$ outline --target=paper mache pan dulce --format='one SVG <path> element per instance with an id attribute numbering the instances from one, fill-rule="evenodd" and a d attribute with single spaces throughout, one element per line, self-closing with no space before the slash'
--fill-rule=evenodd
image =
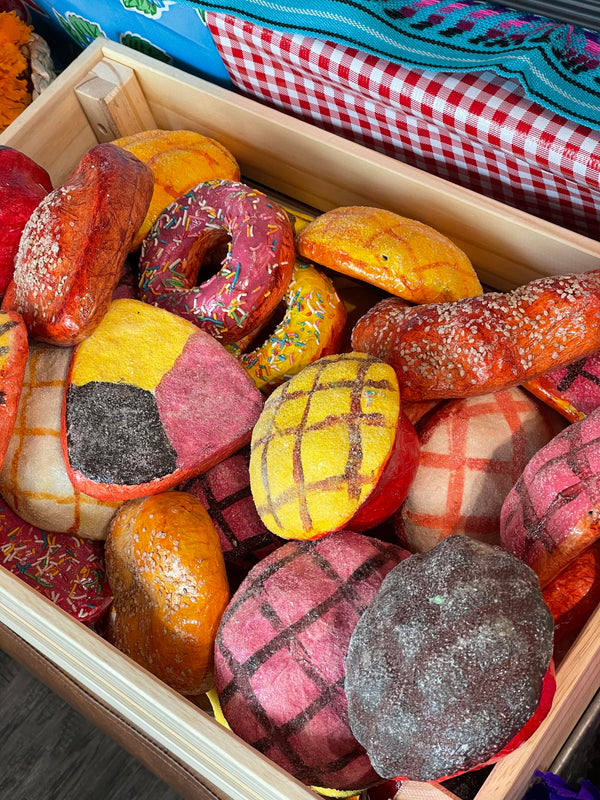
<path id="1" fill-rule="evenodd" d="M 407 781 L 439 783 L 495 763 L 530 738 L 552 709 L 558 667 L 600 600 L 600 323 L 600 269 L 558 272 L 500 292 L 483 285 L 468 255 L 437 227 L 378 205 L 346 205 L 311 211 L 246 179 L 235 152 L 218 139 L 191 129 L 158 126 L 97 143 L 77 157 L 67 178 L 53 183 L 45 166 L 10 144 L 0 148 L 0 338 L 1 563 L 177 692 L 194 702 L 207 693 L 217 720 L 301 782 L 328 796 L 390 797 Z"/>

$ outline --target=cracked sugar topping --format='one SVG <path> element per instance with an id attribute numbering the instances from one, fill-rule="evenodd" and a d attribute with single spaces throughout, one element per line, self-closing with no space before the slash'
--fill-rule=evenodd
<path id="1" fill-rule="evenodd" d="M 64 294 L 68 280 L 67 266 L 64 262 L 64 254 L 62 225 L 57 214 L 65 199 L 71 199 L 67 189 L 61 187 L 48 195 L 34 211 L 24 229 L 15 262 L 14 279 L 16 290 L 15 308 L 19 311 L 27 310 L 40 314 L 49 309 L 58 298 Z"/>

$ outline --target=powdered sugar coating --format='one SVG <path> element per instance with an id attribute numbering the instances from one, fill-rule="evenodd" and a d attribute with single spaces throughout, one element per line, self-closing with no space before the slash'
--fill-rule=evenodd
<path id="1" fill-rule="evenodd" d="M 16 284 L 16 307 L 19 311 L 26 304 L 26 298 L 31 297 L 37 303 L 32 309 L 33 316 L 40 316 L 46 313 L 55 314 L 54 308 L 72 283 L 74 275 L 65 263 L 65 253 L 63 248 L 61 226 L 56 213 L 60 208 L 69 191 L 61 187 L 43 199 L 26 224 L 23 232 L 15 265 L 14 279 Z"/>

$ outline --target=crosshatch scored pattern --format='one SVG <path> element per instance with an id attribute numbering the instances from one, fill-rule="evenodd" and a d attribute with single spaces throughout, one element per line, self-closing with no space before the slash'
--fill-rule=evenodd
<path id="1" fill-rule="evenodd" d="M 365 474 L 362 470 L 364 426 L 379 428 L 390 432 L 390 448 L 395 438 L 395 423 L 380 412 L 363 410 L 364 396 L 376 391 L 397 392 L 397 388 L 388 379 L 371 377 L 380 365 L 377 360 L 360 354 L 345 353 L 337 356 L 331 356 L 308 368 L 306 375 L 312 374 L 312 386 L 299 390 L 297 381 L 288 382 L 274 392 L 270 399 L 270 414 L 266 426 L 261 424 L 252 443 L 253 457 L 260 457 L 262 482 L 266 497 L 264 502 L 257 501 L 257 508 L 263 520 L 269 520 L 282 531 L 284 527 L 279 511 L 284 505 L 295 504 L 301 529 L 307 531 L 311 529 L 313 520 L 309 507 L 309 495 L 315 492 L 327 492 L 342 493 L 358 503 L 368 495 L 379 475 Z M 348 432 L 347 452 L 345 469 L 339 474 L 324 476 L 320 480 L 306 481 L 302 451 L 302 442 L 307 433 L 326 429 L 332 425 L 332 417 L 328 416 L 309 422 L 313 402 L 318 393 L 332 390 L 342 389 L 348 392 L 348 412 L 334 414 L 335 423 L 345 426 Z M 272 490 L 272 482 L 269 475 L 269 463 L 272 454 L 280 451 L 283 439 L 292 436 L 293 484 L 277 494 Z M 292 427 L 277 428 L 278 412 L 291 401 L 305 401 L 300 423 Z M 328 380 L 326 375 L 337 362 L 355 360 L 355 379 Z"/>

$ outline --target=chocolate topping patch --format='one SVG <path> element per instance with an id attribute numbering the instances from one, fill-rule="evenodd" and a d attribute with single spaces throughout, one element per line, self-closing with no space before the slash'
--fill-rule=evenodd
<path id="1" fill-rule="evenodd" d="M 71 466 L 90 479 L 101 483 L 127 485 L 142 484 L 169 474 L 175 471 L 177 455 L 164 432 L 153 393 L 131 384 L 92 381 L 80 386 L 72 385 L 68 388 L 66 406 L 66 426 L 68 455 Z"/>

